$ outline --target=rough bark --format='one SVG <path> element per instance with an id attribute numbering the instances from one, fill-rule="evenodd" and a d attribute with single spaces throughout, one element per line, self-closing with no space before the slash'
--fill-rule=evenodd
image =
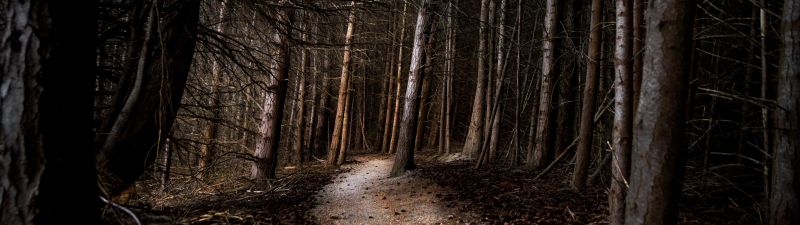
<path id="1" fill-rule="evenodd" d="M 774 124 L 775 131 L 773 135 L 774 153 L 771 188 L 769 200 L 769 224 L 776 225 L 800 224 L 800 201 L 797 194 L 800 190 L 800 60 L 800 0 L 785 0 L 781 28 L 782 40 L 781 58 L 776 90 L 778 108 L 773 111 Z"/>
<path id="2" fill-rule="evenodd" d="M 7 1 L 0 9 L 5 25 L 0 33 L 0 79 L 3 89 L 0 93 L 0 103 L 2 107 L 0 125 L 0 224 L 55 224 L 67 217 L 73 222 L 85 224 L 99 224 L 98 190 L 96 184 L 92 123 L 93 115 L 94 74 L 96 65 L 95 40 L 97 34 L 96 1 L 67 2 L 63 1 L 22 1 Z M 84 76 L 71 76 L 75 74 L 84 74 Z"/>
<path id="3" fill-rule="evenodd" d="M 609 220 L 611 224 L 620 225 L 624 223 L 625 198 L 630 169 L 631 142 L 633 115 L 633 102 L 632 63 L 631 59 L 632 55 L 632 0 L 616 0 L 616 39 L 614 57 L 615 85 L 615 92 L 614 99 L 615 103 L 612 136 L 612 165 L 611 169 L 612 177 L 611 188 L 609 192 L 609 209 L 610 213 Z"/>
<path id="4" fill-rule="evenodd" d="M 649 2 L 648 7 L 647 38 L 645 42 L 645 52 L 642 86 L 639 104 L 635 115 L 633 133 L 633 149 L 631 157 L 631 170 L 628 193 L 626 199 L 625 224 L 676 224 L 677 218 L 678 200 L 680 196 L 680 185 L 682 181 L 682 171 L 683 155 L 686 150 L 684 140 L 686 95 L 691 54 L 693 18 L 695 6 L 695 2 L 691 0 L 661 0 Z"/>
<path id="5" fill-rule="evenodd" d="M 409 74 L 405 97 L 402 122 L 399 131 L 397 151 L 390 176 L 395 177 L 404 174 L 407 170 L 411 170 L 415 169 L 414 156 L 414 144 L 412 141 L 415 134 L 420 101 L 420 94 L 424 77 L 423 69 L 424 55 L 424 46 L 428 35 L 425 31 L 431 22 L 427 10 L 431 0 L 420 0 L 416 23 L 412 48 L 411 59 L 409 66 Z"/>
<path id="6" fill-rule="evenodd" d="M 276 178 L 275 174 L 281 137 L 281 130 L 288 85 L 288 76 L 291 56 L 289 42 L 291 38 L 291 9 L 278 9 L 276 17 L 279 24 L 278 29 L 271 35 L 275 45 L 274 50 L 276 54 L 270 66 L 271 75 L 267 78 L 267 85 L 271 90 L 266 93 L 264 101 L 260 127 L 254 155 L 255 161 L 251 168 L 251 179 L 259 181 L 266 179 L 272 179 Z M 288 1 L 281 1 L 281 4 L 286 4 Z"/>
<path id="7" fill-rule="evenodd" d="M 585 86 L 583 92 L 583 97 L 579 133 L 579 142 L 576 151 L 576 161 L 572 179 L 572 187 L 576 190 L 580 190 L 585 186 L 586 176 L 588 172 L 593 140 L 595 105 L 598 82 L 597 80 L 600 72 L 599 65 L 600 56 L 602 55 L 601 48 L 602 38 L 601 34 L 602 28 L 601 22 L 603 6 L 601 0 L 592 0 L 592 11 L 590 25 L 589 50 L 589 56 L 585 81 Z"/>

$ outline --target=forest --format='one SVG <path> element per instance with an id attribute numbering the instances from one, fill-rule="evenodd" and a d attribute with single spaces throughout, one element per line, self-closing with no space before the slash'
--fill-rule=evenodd
<path id="1" fill-rule="evenodd" d="M 800 224 L 800 0 L 79 0 L 2 0 L 0 10 L 0 224 L 608 224 L 615 225 L 660 224 Z"/>

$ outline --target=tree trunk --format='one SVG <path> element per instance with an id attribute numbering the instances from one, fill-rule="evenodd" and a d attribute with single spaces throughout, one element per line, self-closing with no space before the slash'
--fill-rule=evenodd
<path id="1" fill-rule="evenodd" d="M 276 29 L 272 35 L 275 46 L 276 55 L 270 68 L 272 75 L 268 77 L 267 86 L 274 90 L 266 92 L 263 107 L 262 119 L 259 131 L 260 137 L 258 137 L 254 156 L 256 160 L 251 169 L 251 179 L 255 180 L 274 179 L 277 166 L 278 153 L 281 137 L 281 130 L 288 85 L 288 75 L 290 68 L 290 48 L 289 41 L 291 38 L 291 9 L 280 9 L 276 15 L 280 28 Z M 280 2 L 285 6 L 288 2 L 284 0 Z"/>
<path id="2" fill-rule="evenodd" d="M 329 148 L 327 162 L 328 166 L 336 166 L 338 149 L 341 143 L 340 143 L 343 130 L 347 128 L 343 124 L 343 120 L 347 112 L 346 109 L 346 102 L 350 73 L 351 47 L 355 25 L 355 1 L 351 1 L 351 10 L 348 19 L 348 25 L 345 37 L 345 43 L 343 56 L 342 69 L 338 94 L 336 115 L 334 122 L 334 129 Z"/>
<path id="3" fill-rule="evenodd" d="M 140 95 L 137 101 L 133 102 L 129 112 L 125 115 L 111 116 L 102 120 L 123 120 L 122 116 L 127 117 L 128 123 L 120 123 L 116 133 L 116 138 L 108 138 L 109 131 L 103 130 L 97 132 L 100 148 L 97 158 L 98 178 L 106 192 L 113 196 L 131 186 L 156 158 L 152 150 L 164 141 L 177 115 L 187 78 L 191 68 L 197 36 L 200 2 L 184 0 L 168 0 L 163 4 L 170 6 L 160 11 L 158 29 L 154 33 L 160 42 L 151 44 L 153 48 L 147 51 L 141 51 L 141 55 L 148 57 L 144 62 Z"/>
<path id="4" fill-rule="evenodd" d="M 641 82 L 643 71 L 643 57 L 644 59 L 643 45 L 645 36 L 644 23 L 644 0 L 633 0 L 633 39 L 633 51 L 632 49 L 633 61 L 632 71 L 633 75 L 633 109 L 638 108 L 638 101 L 641 90 Z"/>
<path id="5" fill-rule="evenodd" d="M 396 86 L 395 99 L 395 104 L 393 114 L 392 128 L 390 137 L 388 153 L 391 154 L 395 152 L 397 143 L 397 136 L 399 119 L 399 115 L 401 100 L 402 82 L 402 73 L 403 47 L 405 39 L 406 16 L 408 5 L 407 1 L 403 1 L 403 12 L 401 16 L 401 26 L 398 49 L 397 66 Z"/>
<path id="6" fill-rule="evenodd" d="M 471 158 L 477 153 L 480 148 L 483 139 L 484 113 L 484 106 L 486 82 L 486 69 L 487 59 L 486 59 L 488 28 L 488 16 L 489 0 L 482 0 L 481 5 L 479 33 L 479 40 L 477 68 L 476 90 L 474 95 L 469 127 L 462 153 Z"/>
<path id="7" fill-rule="evenodd" d="M 319 103 L 318 109 L 315 116 L 317 117 L 314 135 L 312 138 L 313 144 L 313 151 L 318 153 L 323 152 L 322 150 L 325 143 L 325 139 L 328 134 L 327 123 L 328 125 L 327 117 L 329 97 L 329 87 L 330 82 L 328 78 L 327 72 L 322 72 L 322 82 L 319 93 L 320 98 Z M 327 67 L 330 63 L 330 57 L 326 54 L 322 54 L 323 60 L 323 66 Z"/>
<path id="8" fill-rule="evenodd" d="M 94 86 L 96 69 L 97 1 L 6 1 L 0 9 L 4 18 L 4 26 L 0 36 L 0 79 L 3 87 L 0 93 L 0 119 L 0 195 L 0 224 L 56 224 L 66 219 L 81 224 L 99 224 L 98 189 L 94 164 L 93 121 Z"/>
<path id="9" fill-rule="evenodd" d="M 346 158 L 346 153 L 350 150 L 349 147 L 350 132 L 351 122 L 350 122 L 353 112 L 351 102 L 352 95 L 349 90 L 350 84 L 354 81 L 349 81 L 345 86 L 346 93 L 344 97 L 346 110 L 342 119 L 342 124 L 340 146 L 337 153 L 336 166 L 341 165 L 345 162 Z"/>
<path id="10" fill-rule="evenodd" d="M 425 31 L 430 25 L 430 19 L 426 8 L 430 5 L 430 0 L 420 0 L 416 26 L 415 25 L 414 39 L 409 70 L 409 74 L 404 106 L 402 122 L 399 131 L 397 151 L 390 176 L 395 177 L 404 174 L 407 170 L 411 170 L 415 169 L 414 156 L 414 145 L 411 138 L 415 136 L 414 132 L 417 125 L 416 120 L 418 115 L 420 99 L 419 93 L 422 87 L 421 84 L 424 78 L 423 68 L 424 56 L 424 45 L 428 35 Z"/>
<path id="11" fill-rule="evenodd" d="M 633 93 L 631 56 L 632 58 L 632 0 L 616 0 L 616 39 L 614 56 L 615 78 L 615 95 L 614 120 L 612 134 L 612 163 L 611 171 L 613 179 L 611 183 L 611 188 L 609 192 L 609 209 L 610 213 L 609 220 L 611 224 L 620 225 L 624 223 L 625 198 L 627 186 L 626 184 L 630 174 L 631 136 L 633 117 L 633 106 L 632 101 Z"/>
<path id="12" fill-rule="evenodd" d="M 557 80 L 554 76 L 556 74 L 555 61 L 555 39 L 556 35 L 558 4 L 557 0 L 547 0 L 546 7 L 546 12 L 544 24 L 545 29 L 543 33 L 543 48 L 542 75 L 539 104 L 538 109 L 538 122 L 536 127 L 535 140 L 536 145 L 532 157 L 528 163 L 528 169 L 537 169 L 546 165 L 550 157 L 552 137 L 550 132 L 552 127 L 551 115 L 552 109 L 552 97 L 554 86 L 552 81 Z"/>
<path id="13" fill-rule="evenodd" d="M 680 196 L 680 185 L 682 181 L 682 171 L 683 155 L 686 150 L 684 140 L 686 94 L 688 83 L 687 77 L 690 67 L 693 20 L 695 2 L 691 0 L 661 0 L 648 3 L 647 37 L 645 44 L 644 72 L 642 83 L 643 87 L 634 121 L 633 146 L 631 161 L 630 187 L 626 199 L 625 224 L 677 224 L 678 200 Z"/>
<path id="14" fill-rule="evenodd" d="M 295 157 L 297 168 L 302 167 L 304 156 L 303 151 L 304 133 L 304 129 L 306 121 L 305 116 L 305 93 L 306 79 L 308 67 L 308 50 L 304 48 L 301 51 L 300 64 L 300 71 L 298 75 L 297 104 L 298 111 L 296 121 L 297 119 L 297 126 L 295 130 L 293 145 L 292 145 Z M 304 32 L 302 40 L 306 40 L 306 35 Z"/>
<path id="15" fill-rule="evenodd" d="M 769 202 L 769 224 L 774 225 L 800 224 L 800 201 L 797 194 L 800 190 L 800 139 L 800 90 L 800 42 L 800 0 L 785 0 L 781 28 L 782 38 L 782 46 L 780 66 L 776 88 L 778 109 L 773 110 L 774 126 L 776 131 L 773 135 L 773 142 L 775 150 L 772 174 L 773 174 Z"/>
<path id="16" fill-rule="evenodd" d="M 589 40 L 589 56 L 588 65 L 586 65 L 586 85 L 583 90 L 583 104 L 581 108 L 581 112 L 580 131 L 578 141 L 578 147 L 575 153 L 575 170 L 572 175 L 572 188 L 579 191 L 583 188 L 586 183 L 586 175 L 589 169 L 589 162 L 591 158 L 594 129 L 594 122 L 595 104 L 597 93 L 597 78 L 600 74 L 600 57 L 602 53 L 600 50 L 600 46 L 603 42 L 601 34 L 602 28 L 600 21 L 603 17 L 603 4 L 601 0 L 592 0 L 592 14 L 590 23 Z"/>
<path id="17" fill-rule="evenodd" d="M 209 86 L 212 98 L 209 102 L 209 106 L 211 109 L 212 119 L 203 131 L 203 138 L 204 144 L 200 146 L 200 158 L 198 167 L 200 171 L 198 174 L 198 179 L 203 179 L 208 175 L 213 158 L 215 154 L 216 140 L 222 113 L 221 108 L 222 95 L 217 86 L 222 83 L 221 69 L 218 60 L 213 58 L 211 67 L 211 82 Z M 220 4 L 219 13 L 219 21 L 214 29 L 219 33 L 223 35 L 225 27 L 225 18 L 228 13 L 227 10 L 227 1 L 223 0 Z"/>

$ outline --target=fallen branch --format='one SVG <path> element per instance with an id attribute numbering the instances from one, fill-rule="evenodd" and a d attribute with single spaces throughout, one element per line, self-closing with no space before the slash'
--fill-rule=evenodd
<path id="1" fill-rule="evenodd" d="M 552 170 L 558 162 L 562 160 L 567 154 L 572 147 L 577 143 L 578 139 L 579 138 L 574 138 L 570 145 L 565 148 L 562 152 L 557 158 L 535 177 L 533 179 L 534 181 L 545 175 Z"/>

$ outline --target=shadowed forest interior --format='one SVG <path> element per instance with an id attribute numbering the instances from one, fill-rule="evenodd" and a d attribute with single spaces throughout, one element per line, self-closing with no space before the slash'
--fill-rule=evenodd
<path id="1" fill-rule="evenodd" d="M 800 0 L 266 0 L 7 0 L 0 4 L 0 106 L 0 224 L 242 224 L 760 224 L 781 225 L 800 224 L 800 22 Z"/>

